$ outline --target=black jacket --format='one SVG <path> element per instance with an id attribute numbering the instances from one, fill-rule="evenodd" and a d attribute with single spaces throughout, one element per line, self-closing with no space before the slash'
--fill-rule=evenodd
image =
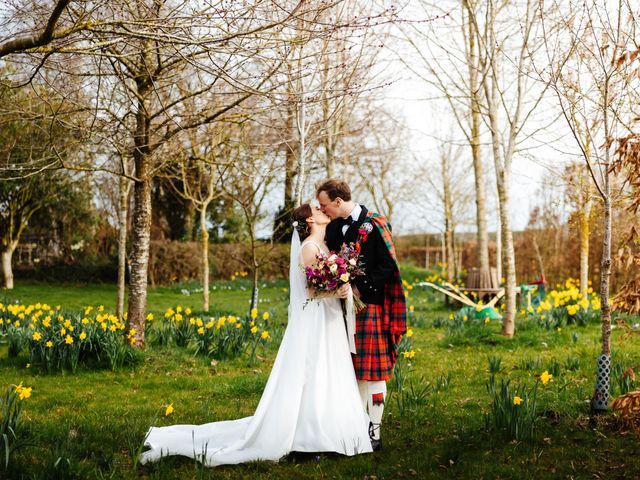
<path id="1" fill-rule="evenodd" d="M 384 286 L 390 280 L 395 269 L 395 263 L 392 258 L 377 227 L 373 224 L 373 228 L 365 242 L 361 244 L 361 260 L 364 264 L 365 275 L 357 278 L 352 282 L 358 289 L 361 295 L 361 300 L 366 303 L 383 305 L 384 301 Z M 343 243 L 355 243 L 358 237 L 358 230 L 369 211 L 362 205 L 362 210 L 358 220 L 352 223 L 344 236 L 342 233 L 343 219 L 336 219 L 327 226 L 326 235 L 326 241 L 330 250 L 338 251 Z"/>

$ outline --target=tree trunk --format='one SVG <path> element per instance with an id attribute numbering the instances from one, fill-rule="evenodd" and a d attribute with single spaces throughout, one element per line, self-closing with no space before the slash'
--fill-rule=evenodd
<path id="1" fill-rule="evenodd" d="M 302 93 L 301 94 L 297 115 L 298 148 L 298 171 L 297 178 L 294 201 L 294 206 L 296 207 L 300 206 L 301 202 L 303 186 L 305 178 L 306 158 L 306 105 Z"/>
<path id="2" fill-rule="evenodd" d="M 2 262 L 3 278 L 3 288 L 8 289 L 14 289 L 14 277 L 12 269 L 12 259 L 14 251 L 17 246 L 17 242 L 11 242 L 1 253 Z"/>
<path id="3" fill-rule="evenodd" d="M 191 201 L 187 201 L 185 207 L 184 239 L 187 241 L 194 241 L 197 236 L 195 225 L 195 221 L 196 209 L 194 203 Z"/>
<path id="4" fill-rule="evenodd" d="M 502 158 L 502 142 L 497 115 L 497 82 L 493 79 L 490 92 L 486 91 L 493 97 L 488 99 L 489 105 L 488 113 L 492 144 L 492 152 L 494 160 L 498 198 L 500 238 L 500 254 L 502 261 L 500 266 L 504 268 L 503 274 L 505 277 L 505 308 L 502 325 L 502 334 L 508 337 L 513 337 L 515 330 L 516 298 L 515 255 L 509 213 L 509 172 L 506 158 Z"/>
<path id="5" fill-rule="evenodd" d="M 609 146 L 605 146 L 605 160 L 602 170 L 603 184 L 601 193 L 604 205 L 603 234 L 601 264 L 600 291 L 601 309 L 601 331 L 602 339 L 601 354 L 598 360 L 596 383 L 593 396 L 591 400 L 591 411 L 606 411 L 608 407 L 610 374 L 611 368 L 611 306 L 609 300 L 609 292 L 612 260 L 611 259 L 612 213 L 610 177 L 610 157 Z M 604 82 L 603 89 L 604 104 L 603 108 L 604 114 L 603 118 L 605 138 L 610 139 L 608 118 L 609 98 L 609 86 L 608 79 Z"/>
<path id="6" fill-rule="evenodd" d="M 532 233 L 532 240 L 538 266 L 541 280 L 542 279 L 547 277 L 545 275 L 544 260 L 540 250 L 535 233 Z"/>
<path id="7" fill-rule="evenodd" d="M 611 306 L 609 300 L 609 295 L 611 268 L 611 240 L 612 230 L 610 189 L 608 169 L 604 171 L 605 182 L 604 217 L 603 248 L 601 262 L 600 297 L 601 303 L 601 325 L 602 347 L 601 354 L 598 360 L 598 364 L 595 391 L 591 401 L 592 411 L 603 411 L 608 409 L 609 389 L 611 361 Z"/>
<path id="8" fill-rule="evenodd" d="M 130 290 L 128 305 L 128 327 L 136 329 L 136 346 L 144 348 L 144 333 L 147 292 L 147 283 L 148 275 L 151 220 L 151 184 L 149 178 L 145 178 L 135 182 L 134 191 L 134 209 L 133 213 L 134 219 L 132 235 Z M 139 174 L 140 168 L 136 167 L 138 177 L 143 176 Z M 142 162 L 146 162 L 147 158 L 144 158 Z"/>
<path id="9" fill-rule="evenodd" d="M 496 273 L 497 279 L 499 284 L 502 284 L 503 268 L 502 242 L 502 228 L 500 218 L 500 213 L 498 212 L 497 222 L 496 229 Z"/>
<path id="10" fill-rule="evenodd" d="M 589 264 L 589 236 L 590 234 L 589 219 L 591 207 L 591 202 L 588 202 L 585 206 L 582 212 L 580 212 L 580 293 L 583 298 L 588 299 Z"/>
<path id="11" fill-rule="evenodd" d="M 441 236 L 441 269 L 440 275 L 441 274 L 444 278 L 445 274 L 445 268 L 448 261 L 448 259 L 446 253 L 446 246 L 445 233 L 443 232 Z"/>
<path id="12" fill-rule="evenodd" d="M 255 265 L 252 272 L 252 291 L 251 304 L 250 309 L 258 309 L 259 297 L 258 272 L 258 269 Z"/>
<path id="13" fill-rule="evenodd" d="M 119 319 L 123 318 L 126 284 L 126 251 L 127 229 L 128 201 L 128 196 L 130 187 L 129 180 L 122 175 L 119 180 L 118 225 L 119 232 L 118 243 L 118 270 L 116 315 Z"/>
<path id="14" fill-rule="evenodd" d="M 475 183 L 476 203 L 477 249 L 478 260 L 481 271 L 489 272 L 490 268 L 488 241 L 488 230 L 486 216 L 486 187 L 484 181 L 483 165 L 481 155 L 480 138 L 481 118 L 478 75 L 479 66 L 476 51 L 476 36 L 474 22 L 469 20 L 469 57 L 468 61 L 469 75 L 471 122 L 471 129 L 470 134 Z"/>
<path id="15" fill-rule="evenodd" d="M 449 281 L 453 282 L 455 275 L 455 256 L 453 240 L 453 232 L 450 219 L 446 217 L 445 222 L 445 242 L 446 256 L 447 260 L 446 267 L 447 276 Z"/>
<path id="16" fill-rule="evenodd" d="M 135 146 L 133 153 L 135 172 L 132 239 L 130 283 L 128 305 L 128 329 L 135 329 L 136 347 L 145 348 L 145 318 L 147 298 L 150 238 L 152 218 L 151 185 L 151 154 L 149 150 L 149 120 L 145 115 L 146 110 L 141 99 L 136 116 L 136 129 L 134 137 Z M 140 94 L 143 98 L 145 90 L 144 86 L 139 86 Z"/>
<path id="17" fill-rule="evenodd" d="M 209 233 L 206 224 L 206 220 L 207 204 L 200 210 L 200 223 L 202 247 L 202 261 L 203 275 L 202 279 L 203 289 L 203 311 L 208 312 L 209 310 L 209 260 L 208 256 L 209 248 Z"/>
<path id="18" fill-rule="evenodd" d="M 498 191 L 501 231 L 502 249 L 503 253 L 504 273 L 506 282 L 505 289 L 505 311 L 502 326 L 502 334 L 508 337 L 513 337 L 515 331 L 516 299 L 516 284 L 515 255 L 512 232 L 510 224 L 509 211 L 509 205 L 508 180 L 507 174 L 504 170 L 498 174 Z"/>
<path id="19" fill-rule="evenodd" d="M 446 257 L 446 273 L 448 281 L 453 282 L 455 275 L 455 259 L 454 244 L 453 221 L 453 203 L 452 198 L 449 172 L 448 167 L 449 154 L 444 152 L 441 156 L 441 172 L 443 188 L 444 226 L 444 238 Z"/>
<path id="20" fill-rule="evenodd" d="M 430 238 L 428 233 L 426 233 L 425 236 L 425 249 L 426 247 L 425 256 L 425 264 L 424 268 L 428 270 L 430 267 L 430 250 L 429 252 L 430 244 Z"/>

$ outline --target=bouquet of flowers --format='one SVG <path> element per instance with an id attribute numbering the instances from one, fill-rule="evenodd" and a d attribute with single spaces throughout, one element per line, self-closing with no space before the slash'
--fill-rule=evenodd
<path id="1" fill-rule="evenodd" d="M 356 277 L 364 274 L 363 266 L 359 259 L 359 255 L 354 243 L 344 244 L 338 252 L 320 253 L 316 255 L 317 261 L 315 265 L 305 267 L 305 272 L 308 286 L 312 287 L 319 291 L 332 291 L 347 283 Z M 366 306 L 360 299 L 354 297 L 354 304 L 357 310 L 360 310 Z"/>

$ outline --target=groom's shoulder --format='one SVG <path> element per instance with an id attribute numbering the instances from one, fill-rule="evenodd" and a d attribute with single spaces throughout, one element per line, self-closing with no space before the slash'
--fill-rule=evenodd
<path id="1" fill-rule="evenodd" d="M 337 228 L 340 223 L 338 219 L 333 219 L 327 226 L 327 230 L 332 230 Z"/>

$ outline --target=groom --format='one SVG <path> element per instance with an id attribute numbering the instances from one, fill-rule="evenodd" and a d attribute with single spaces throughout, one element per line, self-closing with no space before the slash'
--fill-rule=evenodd
<path id="1" fill-rule="evenodd" d="M 386 393 L 386 380 L 391 378 L 397 355 L 396 347 L 406 329 L 406 303 L 391 234 L 391 228 L 385 217 L 369 211 L 363 206 L 352 201 L 350 188 L 346 182 L 335 179 L 327 179 L 317 186 L 316 195 L 322 211 L 332 219 L 326 230 L 326 241 L 330 250 L 338 251 L 343 243 L 354 243 L 360 250 L 360 258 L 364 265 L 365 274 L 352 281 L 353 292 L 366 304 L 366 308 L 357 314 L 355 339 L 357 354 L 353 356 L 354 367 L 363 404 L 368 411 L 371 422 L 369 432 L 374 450 L 381 450 L 380 428 Z"/>

